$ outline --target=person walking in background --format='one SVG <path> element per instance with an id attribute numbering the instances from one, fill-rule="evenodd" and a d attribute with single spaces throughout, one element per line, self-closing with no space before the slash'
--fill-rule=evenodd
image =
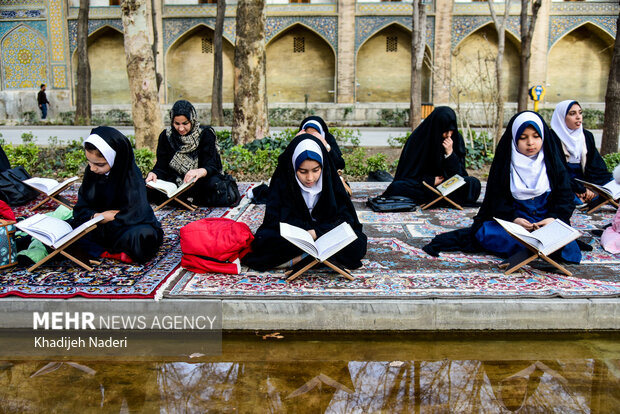
<path id="1" fill-rule="evenodd" d="M 41 84 L 40 90 L 38 93 L 37 97 L 38 105 L 41 111 L 41 119 L 46 119 L 47 115 L 47 106 L 49 103 L 46 96 L 45 89 L 46 91 L 46 86 L 45 84 Z"/>

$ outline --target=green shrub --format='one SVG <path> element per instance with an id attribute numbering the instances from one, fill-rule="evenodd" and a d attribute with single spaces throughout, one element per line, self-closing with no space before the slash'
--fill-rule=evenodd
<path id="1" fill-rule="evenodd" d="M 364 148 L 357 147 L 350 152 L 343 154 L 343 158 L 345 162 L 345 167 L 344 172 L 346 175 L 359 177 L 364 176 L 368 173 L 368 168 L 366 162 L 366 152 Z"/>
<path id="2" fill-rule="evenodd" d="M 400 127 L 407 126 L 409 121 L 409 109 L 381 109 L 379 115 L 379 119 L 378 126 L 385 126 Z"/>
<path id="3" fill-rule="evenodd" d="M 37 124 L 39 120 L 38 118 L 38 114 L 34 111 L 27 111 L 22 114 L 22 116 L 24 124 L 31 125 Z"/>
<path id="4" fill-rule="evenodd" d="M 263 149 L 251 150 L 238 145 L 231 148 L 223 154 L 223 166 L 225 171 L 232 174 L 239 180 L 250 178 L 257 179 L 266 179 L 270 177 L 275 169 L 280 151 L 274 150 L 267 148 Z"/>
<path id="5" fill-rule="evenodd" d="M 408 134 L 404 134 L 406 135 L 392 137 L 391 134 L 388 139 L 388 143 L 391 147 L 396 148 L 402 148 L 408 139 L 410 135 Z"/>
<path id="6" fill-rule="evenodd" d="M 382 153 L 379 153 L 375 155 L 368 157 L 366 161 L 368 172 L 376 171 L 381 170 L 387 170 L 388 168 L 387 163 L 387 159 L 386 155 Z"/>
<path id="7" fill-rule="evenodd" d="M 620 152 L 616 152 L 618 153 L 612 153 L 604 155 L 603 158 L 609 171 L 612 172 L 616 166 L 620 164 Z"/>
<path id="8" fill-rule="evenodd" d="M 135 149 L 134 152 L 135 162 L 145 177 L 149 171 L 151 171 L 155 163 L 155 153 L 150 150 L 151 149 L 145 148 Z"/>
<path id="9" fill-rule="evenodd" d="M 64 174 L 59 174 L 65 176 L 71 176 L 80 175 L 83 173 L 87 163 L 87 161 L 84 150 L 80 147 L 81 148 L 72 148 L 70 145 L 64 155 Z"/>
<path id="10" fill-rule="evenodd" d="M 24 144 L 28 144 L 33 143 L 34 139 L 34 136 L 31 130 L 30 132 L 26 132 L 22 133 L 21 137 L 22 141 Z"/>
<path id="11" fill-rule="evenodd" d="M 68 112 L 63 112 L 59 113 L 59 119 L 61 124 L 66 125 L 74 125 L 75 117 L 75 111 L 66 111 Z"/>
<path id="12" fill-rule="evenodd" d="M 341 128 L 335 127 L 330 129 L 330 132 L 334 137 L 339 145 L 339 146 L 343 146 L 349 144 L 356 147 L 359 146 L 361 134 L 359 130 L 355 129 Z"/>
<path id="13" fill-rule="evenodd" d="M 481 169 L 484 165 L 492 163 L 493 158 L 493 140 L 487 131 L 483 131 L 479 134 L 472 130 L 470 130 L 468 138 L 466 141 L 466 168 L 475 169 Z M 473 142 L 473 147 L 468 143 Z"/>
<path id="14" fill-rule="evenodd" d="M 3 148 L 12 167 L 22 166 L 32 175 L 36 175 L 38 169 L 37 167 L 39 163 L 39 147 L 31 142 L 18 145 L 7 144 Z"/>

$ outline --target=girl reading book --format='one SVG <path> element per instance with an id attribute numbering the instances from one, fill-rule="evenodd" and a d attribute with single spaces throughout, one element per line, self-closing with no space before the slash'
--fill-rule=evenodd
<path id="1" fill-rule="evenodd" d="M 357 235 L 356 239 L 330 258 L 330 262 L 335 262 L 349 269 L 361 267 L 361 259 L 365 256 L 367 239 L 364 234 L 351 200 L 346 193 L 330 157 L 323 143 L 311 134 L 302 134 L 295 137 L 279 157 L 277 166 L 270 183 L 264 221 L 257 231 L 252 246 L 252 252 L 243 257 L 242 262 L 251 268 L 262 271 L 280 266 L 289 267 L 303 259 L 302 250 L 280 236 L 280 222 L 287 223 L 306 230 L 315 240 L 344 222 L 348 223 Z"/>
<path id="2" fill-rule="evenodd" d="M 73 211 L 75 227 L 98 215 L 103 215 L 104 219 L 86 238 L 88 243 L 82 243 L 92 255 L 99 256 L 106 252 L 108 256 L 119 257 L 126 261 L 145 262 L 154 257 L 163 240 L 163 232 L 146 197 L 146 191 L 141 173 L 134 160 L 134 155 L 129 140 L 119 131 L 110 127 L 98 127 L 92 130 L 84 145 L 88 165 L 86 168 L 83 181 L 78 193 L 78 200 Z"/>
<path id="3" fill-rule="evenodd" d="M 450 195 L 451 199 L 459 204 L 472 204 L 476 202 L 480 193 L 481 187 L 479 180 L 474 177 L 469 177 L 465 168 L 465 159 L 466 151 L 463 138 L 457 129 L 456 113 L 450 108 L 443 106 L 435 109 L 413 132 L 409 137 L 401 153 L 394 179 L 382 195 L 383 197 L 402 196 L 409 198 L 420 204 L 428 203 L 436 198 L 436 194 L 424 186 L 423 181 L 434 188 L 446 180 L 457 174 L 465 178 L 465 184 Z"/>
<path id="4" fill-rule="evenodd" d="M 578 179 L 603 186 L 612 180 L 612 176 L 607 169 L 606 165 L 596 147 L 593 134 L 583 128 L 583 118 L 582 109 L 578 102 L 571 100 L 564 100 L 557 105 L 553 114 L 551 122 L 552 134 L 562 148 L 564 157 L 562 158 L 571 177 L 571 186 L 577 197 L 576 201 L 578 205 L 588 203 L 594 200 L 596 194 L 575 179 Z"/>
<path id="5" fill-rule="evenodd" d="M 498 218 L 518 224 L 530 232 L 558 219 L 569 224 L 574 207 L 569 175 L 564 167 L 559 148 L 550 137 L 550 131 L 542 118 L 536 112 L 524 111 L 512 117 L 499 143 L 491 166 L 484 200 L 471 228 L 462 229 L 438 235 L 422 249 L 436 257 L 440 251 L 449 251 L 458 250 L 470 252 L 485 250 L 502 257 L 512 256 L 524 247 L 510 236 L 493 218 Z M 561 256 L 566 262 L 579 263 L 581 259 L 581 253 L 575 240 L 562 248 Z"/>
<path id="6" fill-rule="evenodd" d="M 345 162 L 342 157 L 342 153 L 334 136 L 330 133 L 327 125 L 321 117 L 317 116 L 311 116 L 304 119 L 300 124 L 299 131 L 311 134 L 320 139 L 326 148 L 333 163 L 337 170 L 344 170 L 345 166 Z"/>
<path id="7" fill-rule="evenodd" d="M 156 163 L 153 169 L 146 177 L 146 182 L 161 180 L 172 182 L 178 186 L 196 179 L 195 185 L 184 193 L 185 196 L 192 199 L 193 204 L 200 205 L 208 205 L 214 203 L 213 197 L 217 184 L 222 178 L 221 174 L 222 164 L 216 145 L 216 137 L 212 128 L 200 126 L 194 106 L 186 100 L 180 100 L 175 103 L 170 111 L 171 125 L 160 134 L 156 154 Z M 149 190 L 149 198 L 158 203 L 162 201 L 162 194 L 153 190 Z"/>

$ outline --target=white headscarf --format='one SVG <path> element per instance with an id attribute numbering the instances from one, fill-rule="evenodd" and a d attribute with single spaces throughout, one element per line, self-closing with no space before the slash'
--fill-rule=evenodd
<path id="1" fill-rule="evenodd" d="M 301 193 L 310 213 L 311 213 L 318 200 L 320 194 L 322 190 L 322 170 L 320 177 L 313 187 L 307 187 L 303 185 L 296 175 L 297 165 L 297 160 L 300 156 L 304 156 L 301 162 L 309 158 L 307 152 L 316 154 L 320 160 L 321 167 L 323 164 L 322 152 L 319 145 L 314 141 L 310 139 L 303 139 L 297 146 L 294 151 L 292 159 L 293 169 L 295 174 L 295 178 L 301 190 Z"/>
<path id="2" fill-rule="evenodd" d="M 321 125 L 318 121 L 313 120 L 309 120 L 311 121 L 308 121 L 303 125 L 301 129 L 304 130 L 309 127 L 314 129 L 318 131 L 323 138 L 325 138 L 325 133 Z"/>
<path id="3" fill-rule="evenodd" d="M 512 127 L 512 151 L 510 171 L 510 187 L 513 197 L 518 200 L 524 200 L 536 197 L 546 192 L 550 191 L 550 185 L 546 171 L 546 166 L 544 160 L 544 151 L 542 147 L 537 155 L 530 157 L 519 152 L 517 148 L 517 143 L 523 130 L 528 124 L 536 127 L 544 142 L 544 128 L 541 119 L 535 114 L 531 112 L 522 112 L 514 121 Z"/>
<path id="4" fill-rule="evenodd" d="M 83 143 L 90 143 L 96 147 L 100 151 L 104 158 L 111 168 L 113 167 L 116 155 L 116 152 L 103 138 L 96 134 L 91 134 Z"/>
<path id="5" fill-rule="evenodd" d="M 572 163 L 581 163 L 584 169 L 587 152 L 587 147 L 585 143 L 585 136 L 583 130 L 583 124 L 576 130 L 569 129 L 566 124 L 566 116 L 572 105 L 578 103 L 573 100 L 566 100 L 559 103 L 556 107 L 553 114 L 551 122 L 551 127 L 560 139 L 566 152 L 568 152 L 567 162 Z"/>

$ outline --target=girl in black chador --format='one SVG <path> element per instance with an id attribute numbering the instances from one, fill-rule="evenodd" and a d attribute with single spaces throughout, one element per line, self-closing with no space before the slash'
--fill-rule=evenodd
<path id="1" fill-rule="evenodd" d="M 279 223 L 284 222 L 304 229 L 315 239 L 321 236 L 344 222 L 350 223 L 358 238 L 334 255 L 333 260 L 350 269 L 359 268 L 366 251 L 366 239 L 352 203 L 340 182 L 338 175 L 325 147 L 320 140 L 310 134 L 301 134 L 294 138 L 283 153 L 279 156 L 278 164 L 270 182 L 269 193 L 264 221 L 256 233 L 251 252 L 242 259 L 243 263 L 256 270 L 263 271 L 280 266 L 291 267 L 304 257 L 302 250 L 280 236 Z"/>
<path id="2" fill-rule="evenodd" d="M 185 100 L 178 100 L 173 106 L 170 112 L 171 126 L 162 132 L 159 137 L 156 155 L 157 160 L 153 170 L 146 176 L 146 182 L 155 181 L 159 179 L 175 183 L 178 186 L 193 179 L 197 180 L 193 187 L 185 192 L 184 196 L 192 199 L 193 204 L 207 206 L 212 200 L 216 185 L 221 178 L 222 163 L 216 145 L 216 137 L 212 128 L 200 126 L 195 109 L 191 103 Z M 163 196 L 159 191 L 149 190 L 149 198 L 158 203 Z"/>
<path id="3" fill-rule="evenodd" d="M 465 178 L 466 184 L 452 193 L 449 197 L 458 204 L 471 204 L 475 203 L 480 193 L 481 186 L 478 179 L 468 176 L 465 167 L 465 157 L 466 153 L 464 141 L 457 129 L 456 114 L 451 108 L 443 106 L 435 109 L 413 132 L 408 139 L 402 151 L 394 179 L 382 195 L 383 197 L 396 196 L 402 196 L 410 198 L 417 203 L 422 204 L 432 201 L 438 196 L 424 186 L 423 182 L 434 187 L 456 174 Z"/>
<path id="4" fill-rule="evenodd" d="M 612 180 L 612 175 L 608 170 L 604 161 L 596 147 L 594 138 L 591 132 L 583 128 L 583 118 L 582 109 L 578 102 L 571 100 L 566 100 L 559 103 L 556 107 L 551 120 L 552 133 L 563 151 L 565 165 L 571 177 L 571 186 L 577 198 L 576 203 L 585 207 L 589 202 L 593 201 L 596 196 L 594 192 L 588 189 L 576 179 L 580 179 L 595 184 L 604 185 Z"/>
<path id="5" fill-rule="evenodd" d="M 345 166 L 345 162 L 342 157 L 342 153 L 334 136 L 330 133 L 326 123 L 320 116 L 311 116 L 304 119 L 300 124 L 299 130 L 314 135 L 321 140 L 326 148 L 333 163 L 337 170 L 344 170 Z"/>
<path id="6" fill-rule="evenodd" d="M 456 251 L 475 252 L 485 250 L 502 257 L 510 257 L 525 248 L 511 237 L 493 218 L 498 218 L 518 224 L 530 231 L 541 227 L 558 218 L 569 225 L 574 208 L 573 195 L 570 185 L 570 179 L 561 159 L 561 152 L 543 119 L 536 112 L 526 111 L 514 116 L 510 121 L 498 145 L 490 170 L 484 200 L 471 228 L 457 230 L 436 236 L 431 243 L 423 248 L 429 254 L 437 256 L 440 251 Z M 565 246 L 559 253 L 566 262 L 579 263 L 582 257 L 577 242 L 573 241 Z"/>
<path id="7" fill-rule="evenodd" d="M 112 127 L 96 127 L 84 143 L 85 152 L 88 162 L 83 181 L 78 193 L 78 200 L 73 210 L 74 220 L 72 224 L 75 227 L 98 215 L 103 215 L 103 221 L 98 224 L 97 228 L 87 235 L 89 253 L 99 256 L 106 252 L 111 256 L 127 261 L 145 262 L 154 257 L 163 240 L 163 232 L 146 198 L 146 191 L 141 173 L 134 160 L 134 155 L 129 140 L 121 133 Z"/>

